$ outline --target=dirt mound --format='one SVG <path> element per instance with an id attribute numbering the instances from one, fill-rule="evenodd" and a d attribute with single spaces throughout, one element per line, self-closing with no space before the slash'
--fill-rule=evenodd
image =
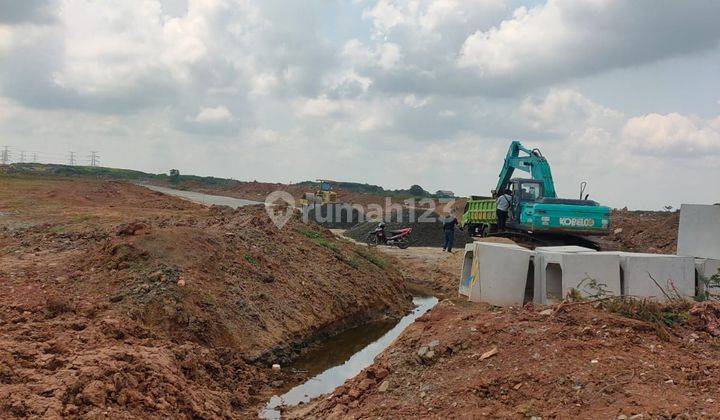
<path id="1" fill-rule="evenodd" d="M 717 418 L 720 414 L 716 399 L 716 390 L 720 383 L 716 338 L 692 325 L 694 317 L 685 312 L 670 329 L 669 338 L 663 338 L 652 323 L 631 319 L 583 304 L 566 306 L 547 316 L 532 307 L 495 310 L 476 306 L 465 307 L 444 301 L 410 327 L 395 343 L 376 359 L 376 363 L 328 395 L 289 412 L 287 418 L 454 418 L 459 416 L 470 418 L 627 418 L 640 414 L 645 418 Z M 679 320 L 689 316 L 689 321 L 682 325 Z"/>
<path id="2" fill-rule="evenodd" d="M 413 210 L 404 209 L 401 215 L 395 211 L 386 222 L 386 228 L 388 231 L 408 227 L 413 229 L 410 238 L 412 245 L 419 246 L 439 247 L 443 245 L 444 239 L 444 233 L 442 227 L 442 222 L 437 213 L 431 212 L 425 214 L 424 210 L 413 211 Z M 374 230 L 377 226 L 378 222 L 374 221 L 366 221 L 355 226 L 347 230 L 344 235 L 360 242 L 364 242 L 368 234 Z M 455 235 L 455 247 L 460 248 L 466 244 L 472 242 L 472 238 L 464 231 L 456 230 Z M 407 222 L 398 222 L 398 220 L 403 221 Z M 423 219 L 419 218 L 423 215 Z"/>
<path id="3" fill-rule="evenodd" d="M 253 415 L 277 383 L 293 380 L 293 374 L 269 370 L 271 362 L 285 363 L 317 339 L 378 315 L 400 316 L 411 304 L 400 273 L 372 250 L 343 241 L 317 225 L 304 225 L 297 216 L 279 231 L 260 206 L 239 209 L 206 208 L 126 183 L 15 178 L 0 180 L 0 374 L 0 416 L 214 417 L 245 417 Z"/>
<path id="4" fill-rule="evenodd" d="M 676 250 L 679 222 L 679 211 L 672 212 L 642 211 L 614 210 L 611 215 L 612 225 L 611 234 L 599 239 L 603 249 L 636 252 L 659 253 L 674 254 Z"/>

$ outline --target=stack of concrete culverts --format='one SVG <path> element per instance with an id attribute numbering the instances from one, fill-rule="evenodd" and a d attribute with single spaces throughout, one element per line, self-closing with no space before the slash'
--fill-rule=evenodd
<path id="1" fill-rule="evenodd" d="M 662 302 L 675 297 L 691 298 L 704 291 L 705 280 L 719 273 L 720 265 L 720 206 L 696 205 L 683 205 L 681 209 L 678 250 L 678 255 L 619 252 L 596 252 L 590 249 L 572 246 L 560 247 L 539 247 L 532 251 L 515 245 L 475 242 L 466 246 L 464 262 L 458 292 L 473 301 L 482 301 L 498 306 L 519 305 L 531 300 L 539 304 L 546 304 L 561 300 L 573 290 L 586 297 L 621 295 L 655 299 Z"/>

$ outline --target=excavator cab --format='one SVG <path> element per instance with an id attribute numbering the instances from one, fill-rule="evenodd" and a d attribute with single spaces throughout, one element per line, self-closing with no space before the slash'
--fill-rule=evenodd
<path id="1" fill-rule="evenodd" d="M 517 179 L 517 178 L 510 181 L 509 189 L 513 197 L 509 221 L 512 225 L 516 220 L 519 224 L 522 219 L 521 215 L 523 208 L 527 207 L 528 204 L 534 204 L 543 198 L 543 183 L 539 181 L 530 179 Z"/>

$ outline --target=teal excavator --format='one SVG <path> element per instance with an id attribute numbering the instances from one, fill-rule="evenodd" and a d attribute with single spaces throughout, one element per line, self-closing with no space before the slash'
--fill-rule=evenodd
<path id="1" fill-rule="evenodd" d="M 587 182 L 581 183 L 580 197 L 576 199 L 565 199 L 557 197 L 550 167 L 546 159 L 538 149 L 527 149 L 518 141 L 513 141 L 510 146 L 495 189 L 491 191 L 493 197 L 481 197 L 473 196 L 468 200 L 460 224 L 472 234 L 482 236 L 502 236 L 528 239 L 538 244 L 574 244 L 598 248 L 597 243 L 585 237 L 608 235 L 610 228 L 610 208 L 588 199 L 588 195 L 583 196 Z M 508 230 L 504 232 L 497 232 L 496 207 L 496 197 L 504 190 L 509 190 L 513 198 L 507 225 Z M 532 178 L 512 178 L 516 169 L 529 173 Z"/>

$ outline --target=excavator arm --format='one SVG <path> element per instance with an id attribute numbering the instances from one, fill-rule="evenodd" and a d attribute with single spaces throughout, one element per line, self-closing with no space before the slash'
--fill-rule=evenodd
<path id="1" fill-rule="evenodd" d="M 550 167 L 547 161 L 542 155 L 538 149 L 530 150 L 526 148 L 518 141 L 513 141 L 510 146 L 502 168 L 494 194 L 496 194 L 508 187 L 515 169 L 529 173 L 533 179 L 543 182 L 544 188 L 544 197 L 551 198 L 556 198 L 556 194 L 554 184 Z M 528 156 L 520 156 L 521 151 Z"/>

